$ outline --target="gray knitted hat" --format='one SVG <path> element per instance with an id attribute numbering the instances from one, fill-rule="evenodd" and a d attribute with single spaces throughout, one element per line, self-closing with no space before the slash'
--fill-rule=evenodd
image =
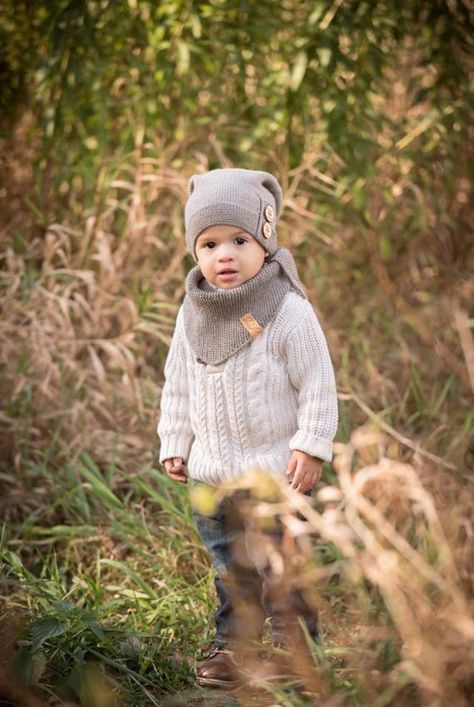
<path id="1" fill-rule="evenodd" d="M 213 170 L 201 175 L 193 175 L 189 181 L 189 195 L 185 208 L 186 243 L 194 258 L 196 239 L 202 231 L 209 227 L 219 225 L 238 226 L 253 236 L 268 253 L 273 254 L 277 248 L 277 237 L 276 226 L 282 203 L 282 192 L 278 181 L 270 173 L 236 168 Z"/>

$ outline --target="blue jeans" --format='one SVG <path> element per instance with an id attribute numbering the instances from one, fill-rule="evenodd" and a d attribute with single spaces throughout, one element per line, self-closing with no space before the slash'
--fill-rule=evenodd
<path id="1" fill-rule="evenodd" d="M 224 646 L 237 642 L 261 641 L 266 616 L 270 616 L 272 621 L 272 641 L 274 645 L 287 645 L 292 635 L 299 630 L 299 618 L 303 619 L 313 640 L 318 640 L 318 623 L 317 612 L 311 607 L 297 588 L 288 589 L 280 576 L 274 576 L 265 558 L 255 561 L 255 547 L 252 547 L 252 539 L 244 507 L 250 498 L 246 491 L 239 491 L 224 498 L 213 515 L 209 517 L 193 511 L 194 520 L 201 538 L 211 556 L 217 575 L 215 579 L 218 607 L 215 614 L 216 634 L 215 641 L 216 645 Z M 283 534 L 282 527 L 278 525 L 269 532 L 273 544 L 279 547 Z"/>

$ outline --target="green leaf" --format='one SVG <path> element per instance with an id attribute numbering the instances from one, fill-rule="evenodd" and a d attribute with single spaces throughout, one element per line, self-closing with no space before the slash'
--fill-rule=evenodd
<path id="1" fill-rule="evenodd" d="M 317 23 L 323 13 L 325 8 L 324 3 L 320 2 L 316 3 L 314 8 L 309 17 L 308 20 L 309 25 L 313 25 Z"/>
<path id="2" fill-rule="evenodd" d="M 100 564 L 115 568 L 122 572 L 132 580 L 136 585 L 140 587 L 147 596 L 152 599 L 156 598 L 156 591 L 142 579 L 141 575 L 133 570 L 129 565 L 121 561 L 103 558 L 103 559 L 99 560 Z"/>
<path id="3" fill-rule="evenodd" d="M 35 652 L 31 652 L 28 648 L 24 647 L 19 650 L 16 658 L 15 667 L 17 678 L 21 686 L 25 688 L 29 687 L 37 683 L 41 677 L 46 667 L 46 659 L 43 653 Z"/>
<path id="4" fill-rule="evenodd" d="M 67 615 L 75 612 L 76 608 L 71 602 L 64 600 L 58 600 L 53 602 L 52 601 L 52 606 L 60 613 Z"/>
<path id="5" fill-rule="evenodd" d="M 352 192 L 353 200 L 353 204 L 354 208 L 358 211 L 363 211 L 366 205 L 367 201 L 367 193 L 365 181 L 363 179 L 359 178 L 354 185 Z"/>
<path id="6" fill-rule="evenodd" d="M 190 523 L 191 519 L 188 513 L 184 512 L 178 508 L 176 502 L 168 499 L 166 496 L 158 491 L 154 484 L 153 485 L 144 481 L 143 478 L 137 477 L 134 481 L 135 485 L 156 502 L 173 517 L 177 518 L 186 523 Z M 161 473 L 153 469 L 149 469 L 149 474 L 155 481 L 156 484 L 166 482 Z"/>
<path id="7" fill-rule="evenodd" d="M 192 14 L 190 18 L 191 29 L 192 31 L 193 37 L 198 40 L 201 36 L 202 32 L 202 26 L 198 15 L 194 14 Z"/>
<path id="8" fill-rule="evenodd" d="M 178 76 L 182 76 L 188 72 L 190 64 L 190 52 L 189 47 L 186 43 L 179 39 L 177 39 L 176 42 L 178 52 L 177 71 Z"/>
<path id="9" fill-rule="evenodd" d="M 108 508 L 115 510 L 123 510 L 123 505 L 120 499 L 109 489 L 99 471 L 93 464 L 91 469 L 85 465 L 81 465 L 80 470 L 82 475 L 88 480 L 91 485 L 91 489 L 97 497 L 101 499 Z M 86 458 L 86 454 L 82 456 Z"/>
<path id="10" fill-rule="evenodd" d="M 290 80 L 290 89 L 295 92 L 299 87 L 304 77 L 306 71 L 308 59 L 307 55 L 305 51 L 300 51 L 297 56 L 291 73 Z"/>
<path id="11" fill-rule="evenodd" d="M 94 633 L 97 638 L 101 641 L 105 639 L 105 634 L 100 624 L 95 617 L 91 616 L 92 617 L 87 617 L 83 619 L 83 624 Z"/>
<path id="12" fill-rule="evenodd" d="M 389 235 L 386 231 L 382 231 L 379 236 L 379 248 L 381 256 L 384 262 L 388 262 L 392 259 L 393 255 L 393 248 L 391 240 Z"/>
<path id="13" fill-rule="evenodd" d="M 46 641 L 51 638 L 57 637 L 64 634 L 66 630 L 66 625 L 56 617 L 52 616 L 45 616 L 30 625 L 28 633 L 31 640 L 33 649 L 37 649 Z"/>
<path id="14" fill-rule="evenodd" d="M 321 47 L 322 48 L 318 48 L 317 53 L 318 54 L 320 63 L 322 67 L 327 67 L 329 64 L 331 59 L 332 53 L 330 49 L 329 48 Z"/>

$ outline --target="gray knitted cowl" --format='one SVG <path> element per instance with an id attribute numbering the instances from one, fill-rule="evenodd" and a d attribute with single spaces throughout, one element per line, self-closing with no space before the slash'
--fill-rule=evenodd
<path id="1" fill-rule="evenodd" d="M 183 311 L 186 336 L 198 362 L 218 366 L 254 339 L 275 316 L 282 304 L 285 295 L 292 289 L 306 299 L 293 257 L 288 249 L 280 248 L 264 263 L 262 268 L 255 276 L 239 286 L 229 289 L 214 288 L 205 279 L 198 265 L 192 269 L 187 276 L 185 284 L 186 295 L 183 304 Z"/>

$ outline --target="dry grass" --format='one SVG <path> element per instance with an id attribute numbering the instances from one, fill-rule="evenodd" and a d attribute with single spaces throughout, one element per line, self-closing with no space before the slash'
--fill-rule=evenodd
<path id="1" fill-rule="evenodd" d="M 350 444 L 337 444 L 335 462 L 338 478 L 334 485 L 322 487 L 317 494 L 315 504 L 285 486 L 276 490 L 271 478 L 257 473 L 233 485 L 232 489 L 250 489 L 254 499 L 248 510 L 260 558 L 265 555 L 275 576 L 288 587 L 298 587 L 320 612 L 327 627 L 328 656 L 337 646 L 334 627 L 342 620 L 346 634 L 336 654 L 343 662 L 338 679 L 349 676 L 364 696 L 365 705 L 420 704 L 432 707 L 448 704 L 469 707 L 474 681 L 474 604 L 472 600 L 472 527 L 469 523 L 470 498 L 466 495 L 457 498 L 457 517 L 463 518 L 465 532 L 462 538 L 447 538 L 432 496 L 423 485 L 415 467 L 387 456 L 390 439 L 373 428 L 365 427 L 352 432 Z M 301 650 L 292 657 L 294 673 L 323 705 L 345 704 L 344 697 L 334 698 L 334 672 L 316 647 L 316 669 L 312 659 Z M 328 564 L 314 564 L 311 558 L 311 537 L 321 546 L 329 544 L 336 549 L 338 559 Z M 342 588 L 352 598 L 347 605 L 353 618 L 344 617 L 331 604 L 332 594 Z M 269 517 L 278 517 L 286 529 L 278 547 L 265 531 Z M 387 666 L 381 659 L 388 646 L 400 653 L 400 658 Z M 198 495 L 197 502 L 206 506 L 211 500 Z M 258 666 L 252 666 L 252 672 L 258 676 Z"/>
<path id="2" fill-rule="evenodd" d="M 185 195 L 185 178 L 144 156 L 130 179 L 112 178 L 103 189 L 103 211 L 87 216 L 82 230 L 62 224 L 49 224 L 43 238 L 27 242 L 25 253 L 16 253 L 8 242 L 2 253 L 2 323 L 0 328 L 3 399 L 7 404 L 1 419 L 11 440 L 10 455 L 20 469 L 22 448 L 27 440 L 29 448 L 42 448 L 54 429 L 61 429 L 60 450 L 66 459 L 77 447 L 93 452 L 97 459 L 107 459 L 114 450 L 125 462 L 151 446 L 153 420 L 160 389 L 156 374 L 157 348 L 163 353 L 172 331 L 177 300 L 182 288 L 184 245 L 171 244 Z M 125 219 L 119 233 L 117 225 L 121 216 Z M 143 433 L 148 427 L 150 437 L 144 440 Z"/>

